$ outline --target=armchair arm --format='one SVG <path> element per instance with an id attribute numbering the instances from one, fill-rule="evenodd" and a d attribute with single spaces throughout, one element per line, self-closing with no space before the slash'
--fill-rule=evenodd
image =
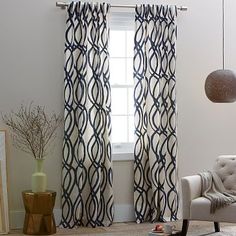
<path id="1" fill-rule="evenodd" d="M 201 196 L 201 177 L 198 175 L 195 175 L 191 176 L 184 177 L 181 179 L 182 189 L 182 203 L 183 215 L 183 219 L 190 219 L 190 208 L 191 202 L 192 200 Z"/>

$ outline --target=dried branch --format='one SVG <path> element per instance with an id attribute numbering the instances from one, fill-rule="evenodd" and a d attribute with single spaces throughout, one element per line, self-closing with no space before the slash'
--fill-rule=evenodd
<path id="1" fill-rule="evenodd" d="M 44 107 L 38 106 L 32 106 L 32 102 L 28 107 L 23 105 L 22 104 L 18 111 L 7 114 L 2 116 L 4 123 L 9 126 L 12 132 L 13 142 L 16 148 L 20 149 L 25 152 L 32 154 L 35 159 L 43 159 L 47 154 L 47 150 L 50 144 L 56 137 L 56 130 L 59 126 L 61 124 L 62 120 L 61 116 L 54 113 L 50 116 L 47 115 Z"/>

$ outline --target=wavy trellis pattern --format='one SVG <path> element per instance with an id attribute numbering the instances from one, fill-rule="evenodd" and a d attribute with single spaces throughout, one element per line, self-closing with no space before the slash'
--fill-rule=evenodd
<path id="1" fill-rule="evenodd" d="M 109 30 L 107 20 L 109 9 L 109 4 L 73 2 L 68 7 L 67 15 L 65 41 L 65 78 L 64 82 L 65 110 L 65 127 L 63 151 L 62 182 L 62 226 L 72 228 L 76 226 L 107 226 L 111 224 L 113 220 L 113 192 L 112 188 L 113 176 L 111 158 L 111 145 L 110 141 L 111 127 L 110 110 L 111 112 L 110 95 L 108 49 Z"/>
<path id="2" fill-rule="evenodd" d="M 135 8 L 135 26 L 134 73 L 135 87 L 134 91 L 135 109 L 135 151 L 134 172 L 135 176 L 134 185 L 134 199 L 136 219 L 138 223 L 145 221 L 165 221 L 167 218 L 173 220 L 177 219 L 178 202 L 177 183 L 177 148 L 176 125 L 176 96 L 175 89 L 176 81 L 175 74 L 176 52 L 176 42 L 177 28 L 176 24 L 177 10 L 176 6 L 152 5 L 142 5 Z"/>

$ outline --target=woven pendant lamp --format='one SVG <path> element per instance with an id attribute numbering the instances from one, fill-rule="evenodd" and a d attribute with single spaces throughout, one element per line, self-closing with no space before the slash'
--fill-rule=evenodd
<path id="1" fill-rule="evenodd" d="M 208 75 L 206 80 L 205 83 L 205 92 L 209 100 L 216 103 L 231 103 L 236 101 L 236 76 L 234 72 L 230 70 L 221 69 L 223 70 L 218 70 L 214 71 Z"/>
<path id="2" fill-rule="evenodd" d="M 207 76 L 205 83 L 205 93 L 209 100 L 216 103 L 231 103 L 236 101 L 236 75 L 233 71 L 225 69 L 225 62 L 224 58 L 225 54 L 224 47 L 224 0 L 222 0 L 222 29 L 223 41 L 222 48 L 223 54 L 222 52 L 223 58 L 223 69 L 218 70 L 214 71 Z"/>

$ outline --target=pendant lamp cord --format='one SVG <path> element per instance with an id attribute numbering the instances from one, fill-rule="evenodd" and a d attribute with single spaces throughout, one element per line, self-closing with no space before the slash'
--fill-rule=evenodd
<path id="1" fill-rule="evenodd" d="M 224 0 L 222 0 L 222 55 L 223 53 L 222 57 L 223 55 L 222 59 L 223 67 L 223 71 L 225 68 L 225 4 Z"/>

